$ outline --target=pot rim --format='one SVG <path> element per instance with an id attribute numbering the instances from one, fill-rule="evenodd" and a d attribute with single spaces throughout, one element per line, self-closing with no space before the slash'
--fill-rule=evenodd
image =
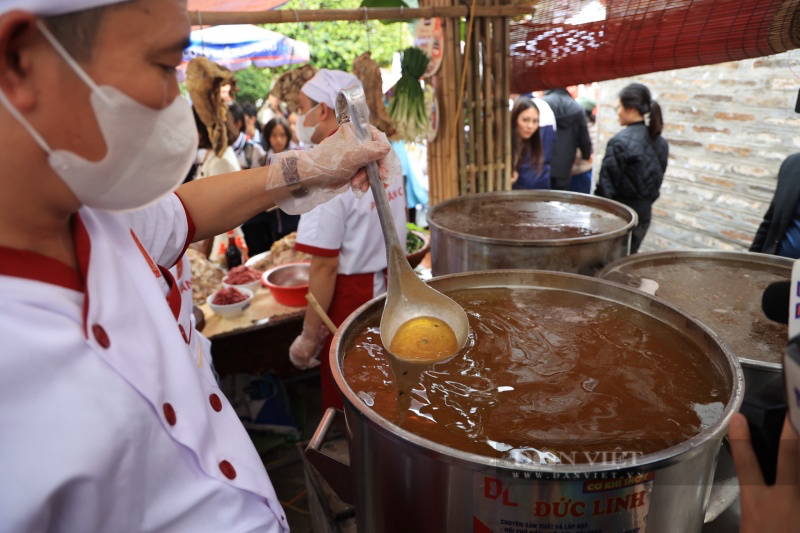
<path id="1" fill-rule="evenodd" d="M 738 411 L 744 397 L 744 376 L 740 363 L 727 344 L 703 324 L 665 300 L 611 281 L 569 273 L 535 270 L 494 270 L 488 271 L 459 273 L 442 276 L 429 280 L 433 286 L 446 284 L 450 280 L 473 277 L 478 278 L 509 278 L 521 276 L 531 279 L 541 276 L 577 280 L 581 283 L 593 282 L 613 287 L 615 291 L 630 293 L 629 298 L 642 300 L 670 313 L 679 315 L 698 332 L 718 346 L 728 368 L 720 368 L 720 372 L 731 374 L 731 395 L 719 419 L 696 435 L 677 445 L 641 457 L 612 464 L 528 464 L 458 450 L 419 436 L 394 424 L 376 413 L 359 398 L 344 379 L 338 355 L 345 342 L 344 333 L 355 320 L 384 300 L 385 296 L 374 298 L 354 311 L 337 330 L 332 340 L 329 354 L 331 369 L 335 381 L 347 404 L 353 407 L 358 415 L 364 417 L 381 431 L 414 445 L 429 454 L 433 453 L 451 463 L 460 464 L 472 468 L 490 468 L 521 472 L 537 472 L 545 475 L 586 474 L 616 471 L 644 471 L 663 467 L 678 461 L 680 456 L 695 451 L 703 444 L 711 440 L 721 440 L 734 413 Z M 658 320 L 648 309 L 631 303 L 612 300 L 619 304 L 638 310 Z M 480 283 L 463 288 L 496 287 L 512 287 L 517 286 L 531 288 L 531 286 Z M 593 298 L 610 299 L 602 294 L 591 294 Z M 568 290 L 561 287 L 544 287 L 545 289 Z"/>
<path id="2" fill-rule="evenodd" d="M 639 253 L 623 257 L 607 265 L 597 273 L 597 278 L 603 278 L 616 270 L 633 266 L 643 263 L 669 259 L 691 258 L 702 259 L 729 259 L 756 264 L 782 267 L 786 267 L 791 271 L 793 260 L 784 257 L 754 252 L 727 250 L 705 249 L 692 249 L 690 250 L 681 250 L 659 251 Z"/>
<path id="3" fill-rule="evenodd" d="M 439 203 L 430 210 L 427 216 L 428 223 L 431 229 L 435 229 L 449 236 L 453 236 L 465 240 L 487 244 L 497 244 L 509 246 L 532 247 L 545 247 L 574 246 L 610 240 L 626 235 L 632 231 L 638 223 L 638 215 L 633 209 L 619 202 L 598 196 L 568 191 L 536 190 L 535 191 L 528 190 L 524 191 L 513 191 L 481 193 L 453 198 Z M 536 239 L 532 240 L 492 238 L 470 234 L 448 228 L 436 222 L 434 218 L 437 211 L 454 204 L 467 200 L 487 198 L 507 198 L 522 199 L 527 198 L 549 201 L 566 201 L 579 197 L 583 202 L 576 205 L 606 208 L 605 210 L 619 216 L 624 221 L 626 215 L 630 220 L 622 227 L 609 232 L 590 236 L 559 239 Z M 435 232 L 431 231 L 432 239 Z"/>

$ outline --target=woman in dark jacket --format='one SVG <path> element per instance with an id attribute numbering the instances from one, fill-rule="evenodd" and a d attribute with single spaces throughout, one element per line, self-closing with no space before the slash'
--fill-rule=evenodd
<path id="1" fill-rule="evenodd" d="M 550 189 L 550 176 L 549 167 L 546 163 L 547 158 L 543 152 L 543 144 L 539 128 L 539 109 L 531 98 L 519 97 L 515 102 L 511 113 L 512 137 L 512 189 Z"/>
<path id="2" fill-rule="evenodd" d="M 626 87 L 620 92 L 617 110 L 619 123 L 626 128 L 613 137 L 608 143 L 601 168 L 596 194 L 622 203 L 634 209 L 638 216 L 638 224 L 633 233 L 631 243 L 631 253 L 636 253 L 650 225 L 653 202 L 658 198 L 668 159 L 668 142 L 661 136 L 663 121 L 660 106 L 653 100 L 647 87 L 641 84 L 635 83 Z"/>

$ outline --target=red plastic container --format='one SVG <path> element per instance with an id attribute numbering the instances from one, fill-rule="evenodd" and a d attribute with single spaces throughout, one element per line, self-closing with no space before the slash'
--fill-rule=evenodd
<path id="1" fill-rule="evenodd" d="M 305 296 L 309 288 L 309 276 L 310 262 L 299 262 L 297 263 L 290 263 L 273 268 L 264 273 L 261 279 L 262 284 L 269 289 L 276 300 L 281 304 L 294 307 L 301 307 L 307 304 Z"/>

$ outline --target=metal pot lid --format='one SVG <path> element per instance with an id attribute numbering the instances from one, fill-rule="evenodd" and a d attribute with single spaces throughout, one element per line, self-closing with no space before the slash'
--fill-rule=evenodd
<path id="1" fill-rule="evenodd" d="M 429 211 L 428 219 L 430 226 L 445 233 L 459 236 L 464 239 L 487 243 L 526 246 L 564 246 L 589 243 L 613 238 L 629 233 L 637 225 L 637 215 L 632 209 L 618 202 L 595 196 L 562 191 L 514 191 L 476 194 L 459 197 L 438 204 Z"/>
<path id="2" fill-rule="evenodd" d="M 598 277 L 650 292 L 679 307 L 705 324 L 728 344 L 744 365 L 771 370 L 781 370 L 780 361 L 787 338 L 787 326 L 773 322 L 765 317 L 761 308 L 761 299 L 764 289 L 772 282 L 791 279 L 792 260 L 776 256 L 746 252 L 710 250 L 651 252 L 625 257 L 608 266 L 599 273 Z"/>

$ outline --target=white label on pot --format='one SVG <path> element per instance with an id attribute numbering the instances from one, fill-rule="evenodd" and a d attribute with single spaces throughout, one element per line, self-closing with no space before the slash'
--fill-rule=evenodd
<path id="1" fill-rule="evenodd" d="M 501 474 L 497 476 L 475 473 L 473 487 L 473 533 L 538 533 L 542 532 L 609 533 L 644 533 L 655 472 L 622 474 L 617 477 L 610 477 L 610 473 L 594 475 L 567 474 L 568 478 L 551 480 L 536 479 L 536 473 L 527 472 L 516 475 Z M 607 474 L 609 478 L 599 478 Z"/>

